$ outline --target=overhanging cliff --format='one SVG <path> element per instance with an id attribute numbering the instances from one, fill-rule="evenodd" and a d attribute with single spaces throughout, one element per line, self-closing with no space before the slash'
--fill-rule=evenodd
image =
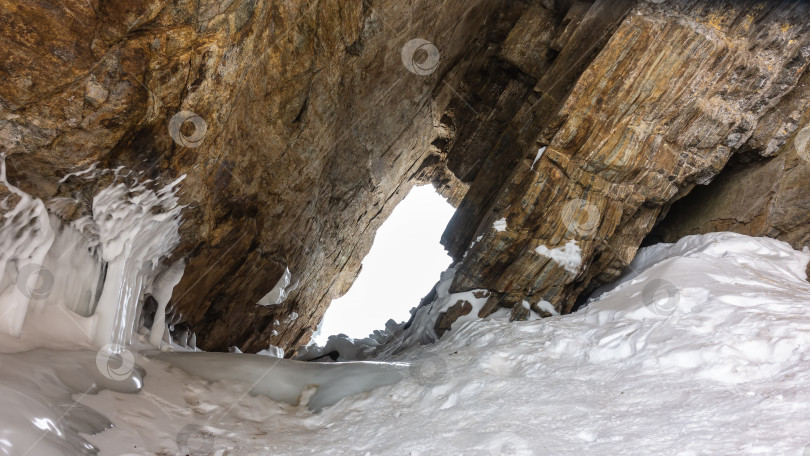
<path id="1" fill-rule="evenodd" d="M 803 128 L 809 125 L 807 67 L 810 50 L 810 10 L 804 2 L 642 1 L 496 1 L 292 0 L 57 2 L 0 1 L 0 150 L 7 155 L 10 181 L 45 201 L 73 200 L 73 209 L 59 213 L 68 220 L 88 211 L 100 183 L 66 176 L 98 162 L 98 168 L 125 167 L 166 183 L 184 174 L 182 244 L 173 257 L 188 263 L 171 302 L 206 350 L 223 350 L 232 345 L 254 352 L 273 343 L 291 353 L 308 339 L 331 300 L 350 288 L 377 229 L 413 184 L 429 182 L 459 208 L 442 240 L 459 264 L 453 291 L 487 288 L 493 296 L 482 314 L 522 301 L 548 300 L 561 311 L 571 311 L 585 292 L 616 277 L 629 263 L 642 241 L 671 204 L 714 178 L 735 153 L 791 161 L 780 208 L 806 199 L 808 165 Z M 535 250 L 561 248 L 572 240 L 581 250 L 582 264 L 573 272 Z M 275 306 L 256 305 L 290 269 L 287 299 Z M 793 217 L 790 230 L 796 242 L 806 242 L 810 228 Z M 767 211 L 773 201 L 764 197 L 755 203 Z M 491 227 L 500 218 L 507 222 L 502 232 Z M 716 226 L 701 222 L 693 231 Z"/>

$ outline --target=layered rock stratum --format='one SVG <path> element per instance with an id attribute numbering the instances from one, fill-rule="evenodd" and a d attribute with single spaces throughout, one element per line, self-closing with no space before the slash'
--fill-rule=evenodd
<path id="1" fill-rule="evenodd" d="M 47 202 L 66 221 L 91 211 L 93 195 L 114 176 L 91 180 L 71 174 L 89 168 L 130 170 L 145 178 L 167 183 L 184 174 L 182 243 L 168 263 L 181 259 L 187 265 L 170 303 L 204 349 L 258 351 L 273 343 L 289 355 L 308 340 L 332 299 L 348 291 L 380 225 L 413 185 L 431 183 L 459 209 L 441 239 L 458 264 L 452 291 L 489 289 L 489 302 L 479 315 L 522 302 L 550 301 L 560 312 L 572 312 L 592 288 L 618 277 L 648 234 L 670 241 L 684 234 L 722 229 L 778 237 L 800 247 L 810 239 L 808 185 L 810 7 L 804 2 L 742 1 L 293 0 L 120 0 L 112 2 L 0 0 L 0 151 L 6 155 L 9 181 Z M 573 271 L 536 252 L 537 247 L 561 248 L 575 240 L 583 262 Z M 288 298 L 277 305 L 256 306 L 289 269 Z M 506 219 L 506 230 L 492 229 L 499 219 Z"/>

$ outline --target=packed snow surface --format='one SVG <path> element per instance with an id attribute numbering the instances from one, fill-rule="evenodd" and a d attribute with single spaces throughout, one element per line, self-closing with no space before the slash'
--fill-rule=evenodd
<path id="1" fill-rule="evenodd" d="M 78 403 L 83 397 L 108 389 L 130 394 L 139 392 L 143 383 L 143 371 L 130 363 L 112 360 L 106 353 L 81 350 L 63 351 L 39 349 L 17 354 L 0 354 L 1 369 L 0 374 L 0 454 L 7 455 L 55 456 L 66 455 L 93 455 L 98 451 L 83 435 L 98 433 L 113 426 L 108 419 L 92 409 Z"/>
<path id="2" fill-rule="evenodd" d="M 586 308 L 575 314 L 510 323 L 502 311 L 487 319 L 462 319 L 434 345 L 407 344 L 425 334 L 437 311 L 448 308 L 458 296 L 448 291 L 454 271 L 444 273 L 432 304 L 420 309 L 410 327 L 393 324 L 378 335 L 379 348 L 354 354 L 377 356 L 376 363 L 307 364 L 254 355 L 188 353 L 136 354 L 136 362 L 147 371 L 140 394 L 106 390 L 72 396 L 82 405 L 96 410 L 108 418 L 114 427 L 92 436 L 82 435 L 105 455 L 193 454 L 198 455 L 445 455 L 779 455 L 802 456 L 810 440 L 810 286 L 805 275 L 810 251 L 796 251 L 780 241 L 718 232 L 642 249 L 624 277 L 600 290 Z M 312 406 L 320 389 L 332 388 L 334 405 Z M 328 366 L 346 370 L 332 377 Z M 43 436 L 54 432 L 50 426 L 40 426 Z"/>

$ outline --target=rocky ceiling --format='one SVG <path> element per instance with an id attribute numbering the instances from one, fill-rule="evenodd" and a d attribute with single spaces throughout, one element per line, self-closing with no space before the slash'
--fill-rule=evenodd
<path id="1" fill-rule="evenodd" d="M 9 179 L 46 202 L 69 196 L 79 202 L 73 211 L 61 213 L 68 221 L 89 210 L 91 197 L 104 183 L 63 176 L 97 163 L 103 168 L 125 167 L 166 183 L 184 174 L 182 243 L 174 255 L 188 264 L 171 300 L 204 349 L 258 351 L 273 343 L 289 354 L 308 340 L 331 300 L 349 290 L 379 226 L 414 184 L 431 183 L 459 209 L 441 239 L 459 265 L 453 289 L 487 288 L 493 293 L 481 316 L 501 307 L 523 308 L 515 302 L 547 300 L 563 312 L 573 310 L 589 290 L 618 276 L 652 228 L 668 240 L 685 233 L 727 229 L 783 238 L 798 247 L 808 242 L 810 155 L 809 73 L 810 7 L 803 1 L 327 0 L 0 0 L 0 151 L 7 155 Z M 536 252 L 536 247 L 559 248 L 574 240 L 582 250 L 583 265 L 572 271 Z M 256 306 L 288 268 L 291 272 L 289 298 L 275 306 Z M 711 183 L 733 156 L 735 166 Z M 493 230 L 493 222 L 504 218 L 506 230 Z"/>

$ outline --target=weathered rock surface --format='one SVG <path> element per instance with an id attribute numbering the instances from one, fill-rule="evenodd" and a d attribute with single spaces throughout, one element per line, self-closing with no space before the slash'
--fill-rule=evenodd
<path id="1" fill-rule="evenodd" d="M 556 75 L 553 63 L 500 135 L 483 171 L 476 176 L 443 239 L 460 264 L 451 292 L 483 287 L 501 294 L 501 305 L 509 307 L 523 299 L 551 301 L 562 312 L 573 310 L 581 293 L 616 277 L 631 261 L 640 243 L 667 205 L 687 194 L 696 185 L 710 182 L 736 151 L 755 150 L 764 155 L 782 155 L 787 140 L 809 120 L 784 107 L 803 97 L 796 94 L 810 56 L 807 5 L 798 3 L 666 2 L 658 4 L 638 3 L 613 31 L 606 15 L 598 15 L 604 26 L 590 25 L 589 30 L 609 30 L 609 40 L 568 91 L 554 91 L 567 82 Z M 555 249 L 574 239 L 582 250 L 582 265 L 576 274 L 534 251 L 540 244 Z M 796 163 L 795 172 L 783 168 L 783 191 L 793 202 L 807 185 L 796 182 L 807 168 Z M 794 226 L 796 239 L 809 233 L 807 225 L 797 222 L 806 216 L 779 208 L 780 222 Z M 493 221 L 506 217 L 507 231 L 493 230 Z M 542 157 L 533 165 L 538 150 L 545 147 Z M 529 8 L 526 13 L 543 20 Z M 467 248 L 480 235 L 484 239 Z"/>
<path id="2" fill-rule="evenodd" d="M 451 329 L 452 323 L 462 316 L 468 315 L 472 312 L 473 308 L 472 304 L 465 300 L 460 300 L 452 306 L 437 319 L 434 330 L 439 337 Z"/>
<path id="3" fill-rule="evenodd" d="M 768 130 L 765 135 L 755 135 L 748 141 L 744 150 L 715 180 L 705 186 L 701 186 L 672 206 L 650 235 L 652 240 L 672 242 L 686 235 L 718 231 L 733 231 L 756 236 L 768 236 L 789 242 L 795 248 L 800 249 L 810 244 L 810 157 L 810 127 L 804 127 L 791 137 L 786 137 L 779 129 L 779 124 L 810 125 L 810 75 L 806 72 L 790 96 L 785 98 L 771 114 L 784 120 L 764 124 Z"/>
<path id="4" fill-rule="evenodd" d="M 80 203 L 61 215 L 70 220 L 89 210 L 91 197 L 103 183 L 65 176 L 98 161 L 102 168 L 126 167 L 165 183 L 185 173 L 183 242 L 175 256 L 188 262 L 172 300 L 204 349 L 258 351 L 273 343 L 291 353 L 309 338 L 331 300 L 348 290 L 380 224 L 414 184 L 431 183 L 459 209 L 442 240 L 459 264 L 453 291 L 486 288 L 493 293 L 488 309 L 545 299 L 564 312 L 574 308 L 580 295 L 621 273 L 642 241 L 671 204 L 717 175 L 736 152 L 768 161 L 744 161 L 705 188 L 711 197 L 694 196 L 703 210 L 676 217 L 678 205 L 671 206 L 664 236 L 718 228 L 777 236 L 797 245 L 808 242 L 807 163 L 794 144 L 808 139 L 797 133 L 808 125 L 806 84 L 810 54 L 810 11 L 804 2 L 630 1 L 227 0 L 120 0 L 113 2 L 0 0 L 0 152 L 7 154 L 10 181 L 46 201 L 69 197 Z M 560 247 L 573 238 L 582 250 L 582 267 L 574 274 L 533 251 L 537 246 Z M 293 272 L 287 300 L 275 306 L 256 306 L 287 269 Z M 186 110 L 205 122 L 205 133 L 187 123 L 170 135 L 171 118 Z M 507 231 L 492 230 L 493 221 L 506 217 Z M 407 46 L 416 37 L 436 45 Z"/>
<path id="5" fill-rule="evenodd" d="M 201 1 L 32 2 L 4 0 L 0 2 L 0 148 L 8 157 L 10 179 L 45 201 L 66 196 L 84 200 L 86 212 L 95 187 L 76 177 L 58 185 L 59 178 L 99 161 L 101 167 L 125 166 L 165 182 L 187 173 L 183 186 L 184 217 L 183 244 L 176 254 L 189 262 L 172 299 L 206 350 L 223 350 L 234 344 L 249 352 L 259 350 L 271 343 L 290 349 L 307 340 L 332 298 L 346 291 L 358 272 L 378 226 L 417 181 L 446 182 L 446 195 L 457 190 L 431 146 L 444 104 L 454 96 L 448 83 L 473 63 L 490 38 L 523 7 L 521 3 L 428 1 L 411 2 L 219 0 Z M 168 125 L 179 111 L 192 111 L 205 121 L 207 130 L 199 147 L 184 147 L 171 139 Z M 284 304 L 258 308 L 255 303 L 274 286 L 287 266 L 298 285 Z M 431 56 L 413 55 L 407 65 L 435 65 L 412 73 L 403 62 L 402 49 L 410 39 L 425 37 L 435 44 L 441 60 L 431 63 Z M 294 311 L 300 318 L 275 327 Z M 194 127 L 182 133 L 193 137 Z"/>
<path id="6" fill-rule="evenodd" d="M 807 187 L 810 176 L 810 166 L 794 153 L 786 153 L 765 161 L 737 165 L 723 172 L 717 179 L 707 186 L 695 189 L 690 195 L 674 204 L 665 217 L 650 235 L 656 241 L 672 242 L 686 235 L 718 231 L 732 231 L 757 236 L 767 236 L 786 241 L 798 249 L 810 244 L 810 194 Z"/>

